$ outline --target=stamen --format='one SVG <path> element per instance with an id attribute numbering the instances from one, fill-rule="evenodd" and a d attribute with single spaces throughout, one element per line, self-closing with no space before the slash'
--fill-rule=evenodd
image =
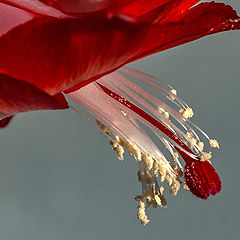
<path id="1" fill-rule="evenodd" d="M 144 73 L 134 69 L 126 68 L 128 67 L 124 67 L 120 69 L 122 70 L 120 71 L 127 72 L 130 76 L 134 76 L 136 80 L 137 80 L 148 86 L 152 87 L 157 92 L 164 95 L 166 98 L 171 99 L 173 98 L 177 100 L 175 101 L 171 101 L 175 104 L 181 109 L 181 108 L 185 110 L 189 108 L 189 106 L 181 99 L 177 96 L 175 97 L 172 93 L 172 91 L 175 91 L 172 86 L 157 78 L 148 74 Z M 209 140 L 209 138 L 207 134 L 195 124 L 193 123 L 188 119 L 184 119 L 182 120 L 186 121 L 183 126 L 184 128 L 186 127 L 191 130 L 197 139 L 199 140 L 199 138 L 193 129 L 188 125 L 186 124 L 188 123 L 198 130 L 201 133 Z M 177 112 L 174 110 L 170 108 L 171 110 L 167 109 L 170 107 L 161 102 L 160 103 L 160 105 L 164 106 L 165 109 L 172 114 L 173 118 L 174 117 L 176 116 L 177 122 L 178 120 L 181 124 L 180 118 Z M 160 85 L 157 83 L 151 80 L 152 78 L 163 85 Z M 159 100 L 152 96 L 153 100 L 156 102 L 160 101 Z M 166 85 L 170 90 L 170 91 L 165 88 L 164 85 Z M 161 90 L 166 93 L 168 94 L 166 94 L 162 93 Z M 156 87 L 154 87 L 150 86 L 152 85 Z M 170 97 L 167 96 L 170 95 Z M 143 76 L 145 75 L 146 77 Z M 191 113 L 190 116 L 192 115 Z"/>
<path id="2" fill-rule="evenodd" d="M 173 101 L 176 105 L 180 107 L 187 108 L 188 106 L 186 103 L 176 96 L 177 95 L 171 92 L 171 90 L 175 90 L 170 86 L 170 85 L 159 79 L 146 73 L 134 69 L 126 68 L 128 67 L 124 67 L 120 69 L 122 70 L 121 71 L 128 73 L 128 74 L 133 76 L 139 81 L 140 81 L 146 85 L 151 86 L 151 85 L 155 87 L 151 87 L 153 88 L 158 92 L 162 94 L 167 98 L 169 98 L 169 96 L 175 100 L 176 98 L 176 101 Z M 162 84 L 159 84 L 151 80 L 151 78 L 157 81 Z M 163 85 L 165 85 L 169 88 L 171 89 L 170 91 L 166 89 Z M 177 104 L 180 104 L 180 106 L 179 105 Z"/>
<path id="3" fill-rule="evenodd" d="M 170 192 L 174 197 L 182 185 L 184 189 L 189 189 L 195 195 L 205 200 L 210 194 L 214 195 L 221 190 L 221 182 L 216 172 L 210 163 L 211 153 L 203 152 L 204 144 L 196 133 L 193 128 L 197 129 L 201 133 L 207 138 L 211 147 L 216 148 L 220 147 L 215 139 L 211 139 L 197 126 L 188 119 L 193 116 L 193 111 L 188 105 L 177 96 L 177 92 L 169 85 L 154 77 L 136 70 L 130 69 L 125 67 L 120 70 L 121 73 L 112 73 L 90 84 L 83 87 L 75 92 L 67 94 L 68 98 L 92 114 L 97 120 L 97 125 L 90 122 L 95 126 L 108 138 L 113 149 L 117 154 L 119 160 L 123 160 L 126 149 L 135 158 L 139 168 L 137 175 L 138 180 L 142 185 L 142 195 L 135 198 L 138 202 L 138 218 L 145 226 L 149 221 L 146 215 L 146 208 L 150 206 L 157 207 L 166 207 L 166 200 L 163 194 L 164 187 L 159 184 L 166 180 L 170 188 Z M 140 124 L 144 125 L 153 131 L 171 155 L 173 162 L 171 165 L 162 153 L 149 137 Z M 178 111 L 168 105 L 147 91 L 125 77 L 121 74 L 127 75 L 140 83 L 159 93 L 169 102 L 174 104 L 179 108 Z M 184 160 L 186 164 L 183 169 L 179 159 L 179 153 Z M 77 112 L 87 118 L 73 106 L 70 106 Z"/>
<path id="4" fill-rule="evenodd" d="M 109 82 L 111 82 L 111 89 L 116 93 L 117 93 L 125 98 L 127 98 L 125 95 L 116 88 L 121 88 L 135 100 L 148 110 L 166 125 L 173 133 L 177 133 L 182 137 L 189 141 L 186 137 L 184 133 L 167 119 L 165 118 L 169 118 L 170 114 L 181 124 L 184 129 L 191 130 L 196 138 L 199 140 L 199 138 L 190 126 L 186 123 L 186 119 L 181 116 L 180 114 L 158 99 L 146 91 L 130 81 L 119 74 L 115 73 L 114 73 L 110 75 L 115 75 L 117 79 L 118 79 L 122 80 L 116 85 L 116 81 L 113 81 L 111 78 L 106 81 L 104 81 L 104 85 L 108 87 L 110 86 Z M 144 98 L 149 102 L 150 102 L 155 105 L 156 103 L 159 105 L 158 110 L 161 113 L 163 113 L 163 116 L 159 115 L 153 107 L 149 105 L 150 104 L 143 100 Z M 202 150 L 196 145 L 195 144 L 194 149 L 197 153 Z M 142 93 L 140 97 L 138 93 Z M 165 111 L 166 108 L 169 112 Z M 126 86 L 122 85 L 126 83 Z M 102 81 L 99 82 L 102 83 Z M 112 86 L 115 85 L 115 87 Z M 186 108 L 189 109 L 191 108 Z"/>
<path id="5" fill-rule="evenodd" d="M 191 150 L 175 135 L 166 127 L 162 124 L 160 123 L 151 116 L 138 107 L 127 100 L 123 98 L 117 94 L 113 92 L 99 83 L 97 81 L 97 83 L 102 89 L 106 94 L 126 107 L 136 113 L 148 122 L 150 123 L 166 135 L 179 145 L 182 148 L 188 152 L 193 154 Z M 187 162 L 191 162 L 196 159 L 199 159 L 196 155 L 195 158 L 193 158 L 178 148 L 176 146 L 176 148 L 182 157 L 185 161 L 187 164 Z"/>

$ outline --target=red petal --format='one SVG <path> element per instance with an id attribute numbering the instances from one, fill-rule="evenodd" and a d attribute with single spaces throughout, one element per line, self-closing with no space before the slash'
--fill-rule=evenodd
<path id="1" fill-rule="evenodd" d="M 197 39 L 206 35 L 221 31 L 240 28 L 239 18 L 234 10 L 230 7 L 223 4 L 209 3 L 205 3 L 190 9 L 181 22 L 168 24 L 130 24 L 120 19 L 113 18 L 108 20 L 91 16 L 79 19 L 67 19 L 39 18 L 25 24 L 14 29 L 0 39 L 0 72 L 25 81 L 52 95 L 68 89 L 80 83 L 87 83 L 96 79 L 120 67 L 125 64 L 145 56 Z"/>
<path id="2" fill-rule="evenodd" d="M 163 1 L 155 0 L 148 0 L 147 4 L 146 5 L 146 0 L 137 0 L 130 2 L 121 7 L 118 7 L 111 11 L 115 11 L 115 14 L 119 14 L 131 16 L 133 18 L 137 18 L 137 20 L 142 21 L 147 21 L 158 22 L 164 18 L 164 23 L 165 23 L 169 20 L 173 22 L 179 20 L 183 15 L 185 11 L 190 9 L 193 5 L 200 1 L 201 0 L 161 0 Z"/>
<path id="3" fill-rule="evenodd" d="M 86 14 L 87 13 L 96 12 L 107 8 L 114 4 L 115 3 L 120 1 L 118 0 L 103 0 L 99 1 L 85 0 L 54 0 L 56 1 L 48 0 L 40 0 L 41 2 L 45 4 L 53 7 L 67 14 L 72 15 Z"/>
<path id="4" fill-rule="evenodd" d="M 149 37 L 145 43 L 150 49 L 150 50 L 138 55 L 134 60 L 161 51 L 183 44 L 211 34 L 223 31 L 233 30 L 240 29 L 240 19 L 235 11 L 229 6 L 222 3 L 216 3 L 212 2 L 210 3 L 203 3 L 196 6 L 187 11 L 187 13 L 181 21 L 176 23 L 156 24 L 157 26 L 152 25 L 152 28 L 149 29 L 150 32 L 148 33 Z"/>
<path id="5" fill-rule="evenodd" d="M 217 173 L 209 161 L 194 161 L 191 163 L 187 163 L 184 170 L 184 175 L 186 183 L 192 193 L 196 196 L 203 199 L 207 199 L 210 195 L 214 195 L 221 191 L 221 182 L 219 177 Z"/>
<path id="6" fill-rule="evenodd" d="M 85 0 L 53 0 L 55 1 L 49 0 L 0 0 L 0 2 L 19 8 L 20 8 L 33 13 L 43 15 L 59 18 L 62 18 L 74 16 L 84 16 L 87 14 L 94 14 L 100 11 L 105 10 L 109 8 L 113 8 L 113 7 L 117 9 L 134 0 L 103 0 L 99 1 Z"/>
<path id="7" fill-rule="evenodd" d="M 31 14 L 23 10 L 16 8 L 10 6 L 5 4 L 0 3 L 0 37 L 12 29 L 33 19 L 34 16 Z"/>
<path id="8" fill-rule="evenodd" d="M 59 20 L 47 18 L 43 18 L 35 19 L 17 28 L 0 38 L 0 72 L 25 81 L 52 95 L 67 89 L 85 80 L 96 78 L 119 67 L 130 59 L 138 51 L 140 46 L 135 42 L 142 38 L 145 31 L 143 27 L 132 25 L 120 20 L 112 19 L 111 21 L 91 17 L 82 19 L 71 19 Z"/>
<path id="9" fill-rule="evenodd" d="M 50 16 L 53 17 L 60 18 L 67 17 L 67 16 L 58 10 L 52 7 L 46 5 L 41 2 L 42 1 L 36 0 L 0 0 L 0 2 L 19 8 L 29 11 L 33 13 Z"/>
<path id="10" fill-rule="evenodd" d="M 134 18 L 137 18 L 150 12 L 158 9 L 163 6 L 173 2 L 174 4 L 175 5 L 169 4 L 173 7 L 177 6 L 175 2 L 179 2 L 181 0 L 160 0 L 162 1 L 156 0 L 148 0 L 146 5 L 146 0 L 135 0 L 128 3 L 121 7 L 118 6 L 111 10 L 116 14 L 121 14 L 130 16 Z M 187 0 L 182 0 L 185 1 Z"/>
<path id="11" fill-rule="evenodd" d="M 29 111 L 42 110 L 49 110 L 64 109 L 68 107 L 64 97 L 59 94 L 53 97 L 43 92 L 37 88 L 27 83 L 10 77 L 5 75 L 0 74 L 0 118 L 2 118 L 13 115 L 17 113 Z"/>
<path id="12" fill-rule="evenodd" d="M 7 118 L 0 119 L 0 128 L 4 128 L 5 127 L 9 124 L 13 117 L 14 116 L 9 116 L 11 117 L 5 117 Z"/>
<path id="13" fill-rule="evenodd" d="M 128 15 L 133 17 L 137 17 L 147 13 L 167 3 L 173 2 L 177 2 L 181 1 L 185 7 L 191 6 L 195 3 L 191 4 L 190 2 L 198 1 L 196 0 L 148 0 L 147 5 L 145 0 L 103 0 L 99 1 L 85 0 L 32 0 L 0 0 L 1 2 L 24 9 L 31 12 L 43 15 L 53 16 L 59 18 L 74 15 L 72 16 L 93 13 L 97 12 L 101 10 L 106 10 L 111 11 L 117 14 L 121 14 Z M 175 7 L 177 3 L 171 6 Z M 180 7 L 178 10 L 181 11 Z"/>
<path id="14" fill-rule="evenodd" d="M 161 19 L 160 23 L 175 22 L 180 21 L 184 16 L 188 9 L 190 11 L 192 6 L 200 1 L 201 0 L 176 0 L 176 5 L 169 11 L 167 15 L 165 15 L 163 19 Z"/>

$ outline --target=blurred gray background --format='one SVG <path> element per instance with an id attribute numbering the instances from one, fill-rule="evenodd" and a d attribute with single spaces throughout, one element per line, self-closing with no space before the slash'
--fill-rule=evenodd
<path id="1" fill-rule="evenodd" d="M 213 162 L 221 177 L 223 184 L 223 189 L 221 193 L 206 201 L 197 198 L 185 191 L 180 191 L 177 197 L 168 196 L 168 209 L 148 209 L 148 215 L 152 221 L 144 228 L 136 218 L 136 203 L 133 197 L 141 192 L 141 185 L 137 182 L 136 173 L 137 167 L 133 158 L 129 158 L 123 162 L 119 161 L 104 137 L 85 120 L 71 110 L 62 111 L 36 112 L 17 116 L 8 128 L 0 131 L 0 240 L 73 240 L 112 239 L 116 240 L 125 239 L 157 239 L 210 240 L 239 239 L 239 203 L 240 199 L 239 186 L 240 151 L 239 142 L 239 132 L 240 115 L 239 111 L 240 63 L 240 32 L 228 32 L 206 37 L 191 43 L 148 57 L 129 66 L 153 74 L 175 86 L 182 98 L 188 102 L 195 110 L 195 115 L 193 120 L 211 135 L 219 140 L 222 149 L 215 152 Z M 240 14 L 240 0 L 231 0 L 226 2 L 232 5 Z"/>

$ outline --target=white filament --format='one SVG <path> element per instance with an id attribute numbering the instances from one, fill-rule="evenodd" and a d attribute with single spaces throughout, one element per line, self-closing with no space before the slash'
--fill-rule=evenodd
<path id="1" fill-rule="evenodd" d="M 120 73 L 114 72 L 101 78 L 94 82 L 74 92 L 67 94 L 68 98 L 86 110 L 99 120 L 115 134 L 126 141 L 129 141 L 140 149 L 142 153 L 151 155 L 156 160 L 165 165 L 169 173 L 173 172 L 171 166 L 162 153 L 139 124 L 139 122 L 145 125 L 152 130 L 168 150 L 174 157 L 174 147 L 178 148 L 196 160 L 197 156 L 185 150 L 172 139 L 136 113 L 106 94 L 99 86 L 97 82 L 101 84 L 130 102 L 141 108 L 144 111 L 152 116 L 163 124 L 173 133 L 177 135 L 180 139 L 188 142 L 192 147 L 196 154 L 203 152 L 196 143 L 185 133 L 190 132 L 197 141 L 201 140 L 192 127 L 196 129 L 201 133 L 209 140 L 207 134 L 189 120 L 184 118 L 180 113 L 135 83 L 124 76 L 126 75 L 149 87 L 156 92 L 169 100 L 179 108 L 187 109 L 188 105 L 182 100 L 171 92 L 173 88 L 169 85 L 158 79 L 149 75 L 136 70 L 124 67 L 120 69 Z M 170 120 L 157 110 L 160 107 L 170 114 Z M 178 126 L 173 123 L 172 118 L 178 123 Z M 180 161 L 176 160 L 181 169 Z M 170 89 L 165 89 L 165 86 Z M 72 108 L 76 111 L 79 110 Z"/>

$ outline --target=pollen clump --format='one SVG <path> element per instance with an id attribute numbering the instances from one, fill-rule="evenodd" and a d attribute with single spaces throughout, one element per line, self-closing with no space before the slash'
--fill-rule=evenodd
<path id="1" fill-rule="evenodd" d="M 175 95 L 177 95 L 177 93 L 176 89 L 171 89 L 170 92 Z"/>
<path id="2" fill-rule="evenodd" d="M 173 161 L 177 161 L 179 157 L 179 156 L 178 152 L 174 152 L 172 159 Z"/>
<path id="3" fill-rule="evenodd" d="M 135 199 L 137 202 L 138 200 L 138 213 L 137 215 L 140 221 L 143 225 L 145 225 L 151 221 L 147 218 L 146 212 L 145 209 L 146 211 L 146 205 L 143 200 L 141 196 L 137 196 Z"/>
<path id="4" fill-rule="evenodd" d="M 210 160 L 212 156 L 210 151 L 209 153 L 205 152 L 203 153 L 202 154 L 200 157 L 201 162 L 202 161 L 206 161 Z"/>
<path id="5" fill-rule="evenodd" d="M 130 154 L 135 156 L 135 158 L 139 161 L 143 160 L 142 159 L 142 157 L 140 149 L 138 149 L 138 147 L 130 142 L 131 141 L 127 140 L 124 145 L 125 145 Z"/>
<path id="6" fill-rule="evenodd" d="M 146 182 L 147 184 L 151 184 L 153 181 L 152 174 L 148 171 L 146 171 L 145 176 Z"/>
<path id="7" fill-rule="evenodd" d="M 114 139 L 122 146 L 124 146 L 124 142 L 120 137 L 116 135 Z"/>
<path id="8" fill-rule="evenodd" d="M 183 189 L 188 190 L 189 190 L 189 187 L 187 185 L 185 181 L 182 183 Z"/>
<path id="9" fill-rule="evenodd" d="M 176 196 L 179 190 L 180 190 L 180 186 L 181 186 L 180 182 L 176 180 L 174 180 L 171 188 L 170 191 L 173 196 Z"/>
<path id="10" fill-rule="evenodd" d="M 171 89 L 170 91 L 172 94 L 171 93 L 169 97 L 167 97 L 171 100 L 174 100 L 176 98 L 172 95 L 177 95 L 177 91 L 175 89 Z"/>
<path id="11" fill-rule="evenodd" d="M 165 110 L 161 107 L 159 105 L 158 110 L 161 114 L 165 112 Z"/>
<path id="12" fill-rule="evenodd" d="M 181 184 L 180 180 L 179 180 L 182 175 L 182 171 L 174 164 L 172 170 L 174 172 L 169 172 L 168 166 L 160 162 L 165 160 L 163 159 L 156 161 L 150 154 L 144 153 L 135 145 L 128 139 L 121 142 L 121 140 L 115 137 L 114 139 L 120 146 L 120 144 L 126 148 L 130 154 L 134 155 L 139 165 L 139 170 L 137 171 L 137 175 L 138 181 L 142 183 L 142 195 L 138 196 L 134 199 L 138 201 L 138 217 L 141 223 L 145 225 L 149 222 L 146 213 L 146 209 L 150 206 L 155 208 L 159 206 L 164 207 L 167 205 L 166 200 L 163 195 L 164 188 L 158 184 L 157 178 L 159 175 L 161 183 L 166 179 L 170 187 L 171 185 L 170 191 L 172 195 L 176 195 L 179 189 Z M 174 156 L 178 157 L 178 153 L 175 153 Z"/>
<path id="13" fill-rule="evenodd" d="M 201 142 L 197 142 L 199 143 L 197 144 L 201 151 L 203 151 L 204 147 L 204 143 L 200 141 Z"/>
<path id="14" fill-rule="evenodd" d="M 167 113 L 166 110 L 163 115 L 167 118 L 169 119 L 170 115 L 168 111 Z"/>
<path id="15" fill-rule="evenodd" d="M 183 172 L 182 169 L 178 168 L 178 167 L 177 163 L 174 163 L 171 165 L 178 179 L 183 176 Z"/>
<path id="16" fill-rule="evenodd" d="M 167 173 L 166 178 L 167 182 L 169 186 L 171 186 L 173 182 L 173 177 L 168 174 Z"/>
<path id="17" fill-rule="evenodd" d="M 124 148 L 120 145 L 118 145 L 116 149 L 116 151 L 118 155 L 118 159 L 122 161 L 123 159 L 124 161 L 124 155 L 123 157 L 124 152 Z"/>
<path id="18" fill-rule="evenodd" d="M 169 119 L 170 115 L 169 112 L 166 111 L 166 110 L 159 106 L 158 108 L 158 112 L 159 112 L 165 117 Z"/>
<path id="19" fill-rule="evenodd" d="M 118 155 L 118 159 L 122 161 L 123 159 L 124 161 L 124 149 L 122 145 L 120 143 L 120 138 L 117 136 L 115 136 L 114 140 L 111 140 L 110 143 L 111 144 L 114 151 L 116 151 L 116 152 Z"/>
<path id="20" fill-rule="evenodd" d="M 191 132 L 189 130 L 186 134 L 187 137 L 191 139 L 193 136 Z"/>
<path id="21" fill-rule="evenodd" d="M 188 131 L 186 134 L 187 137 L 190 144 L 190 148 L 193 149 L 194 149 L 197 144 L 198 140 L 193 136 L 193 133 Z"/>
<path id="22" fill-rule="evenodd" d="M 216 139 L 211 139 L 210 138 L 209 143 L 212 148 L 218 148 L 219 150 L 219 144 Z"/>
<path id="23" fill-rule="evenodd" d="M 160 177 L 160 181 L 162 182 L 166 179 L 168 183 L 171 187 L 170 190 L 171 194 L 175 196 L 180 188 L 181 184 L 180 178 L 182 175 L 182 171 L 178 168 L 176 164 L 173 165 L 172 172 L 169 172 L 167 167 L 159 161 L 156 161 L 151 155 L 147 154 L 141 153 L 142 159 L 138 162 L 140 170 L 139 169 L 137 173 L 138 181 L 142 183 L 142 195 L 135 198 L 139 202 L 138 207 L 138 217 L 142 224 L 146 225 L 149 221 L 146 216 L 146 208 L 150 206 L 155 208 L 159 206 L 164 207 L 167 205 L 166 200 L 163 194 L 164 189 L 162 185 L 160 187 L 156 177 Z"/>
<path id="24" fill-rule="evenodd" d="M 153 174 L 157 176 L 160 168 L 160 165 L 159 167 L 160 163 L 159 162 L 155 162 L 153 170 Z"/>
<path id="25" fill-rule="evenodd" d="M 187 107 L 186 109 L 182 109 L 182 107 L 179 111 L 179 113 L 186 119 L 193 117 L 194 113 L 192 109 L 192 108 Z"/>
<path id="26" fill-rule="evenodd" d="M 195 138 L 191 138 L 190 147 L 192 150 L 194 148 L 197 143 L 197 139 Z"/>
<path id="27" fill-rule="evenodd" d="M 149 155 L 148 154 L 144 154 L 142 158 L 146 166 L 146 169 L 149 171 L 152 169 L 154 162 L 153 158 Z"/>
<path id="28" fill-rule="evenodd" d="M 159 196 L 157 195 L 155 195 L 154 198 L 158 206 L 161 206 L 162 204 L 162 202 Z"/>

